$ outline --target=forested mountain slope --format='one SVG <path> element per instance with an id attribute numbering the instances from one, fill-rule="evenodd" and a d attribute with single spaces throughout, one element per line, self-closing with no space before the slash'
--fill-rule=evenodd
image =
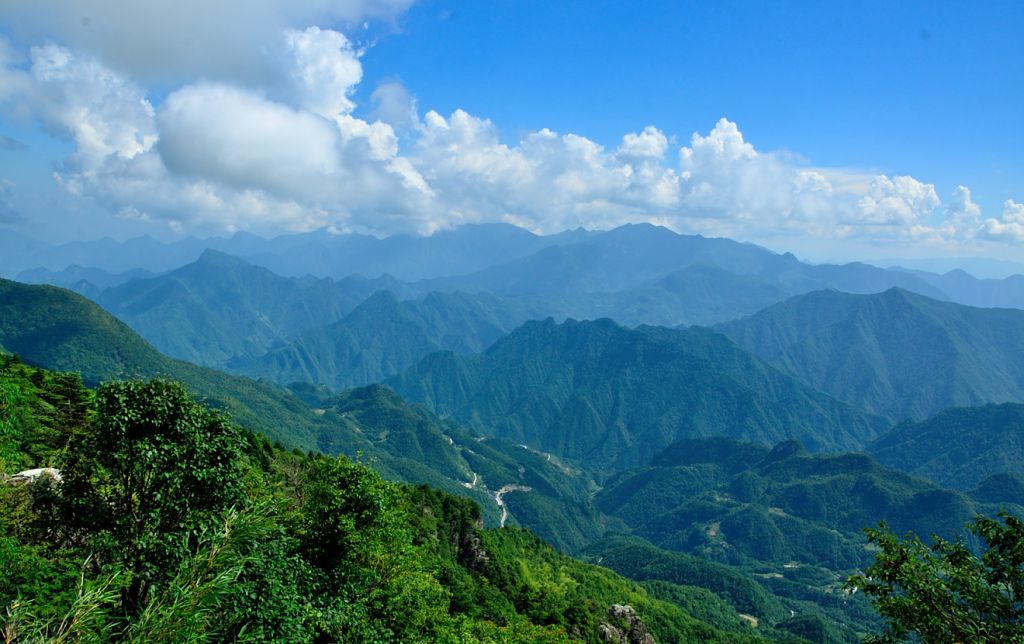
<path id="1" fill-rule="evenodd" d="M 412 483 L 426 483 L 473 498 L 482 504 L 488 523 L 496 526 L 502 513 L 493 495 L 505 485 L 529 486 L 532 490 L 506 506 L 510 525 L 520 521 L 567 549 L 573 549 L 603 528 L 585 502 L 588 476 L 501 440 L 478 441 L 464 429 L 441 421 L 424 410 L 415 410 L 384 388 L 373 388 L 305 401 L 286 389 L 165 357 L 95 303 L 67 290 L 0 280 L 0 349 L 17 354 L 27 362 L 55 370 L 79 372 L 86 383 L 94 385 L 111 379 L 167 377 L 179 380 L 207 404 L 228 412 L 239 424 L 290 447 L 373 459 L 389 478 Z"/>
<path id="2" fill-rule="evenodd" d="M 853 295 L 836 291 L 821 291 L 795 297 L 747 318 L 715 327 L 745 348 L 811 386 L 864 409 L 896 421 L 908 418 L 920 420 L 951 406 L 969 406 L 992 402 L 1024 402 L 1024 311 L 1016 309 L 982 309 L 934 300 L 899 288 L 872 295 Z"/>
<path id="3" fill-rule="evenodd" d="M 648 632 L 660 641 L 757 641 L 761 637 L 720 600 L 713 605 L 715 626 L 689 615 L 683 602 L 661 599 L 607 569 L 581 563 L 557 552 L 524 530 L 482 530 L 476 505 L 426 487 L 415 488 L 385 482 L 370 468 L 347 460 L 285 452 L 195 403 L 179 385 L 165 381 L 106 384 L 94 394 L 64 376 L 28 367 L 7 356 L 0 356 L 0 387 L 4 404 L 0 425 L 0 554 L 4 636 L 15 641 L 164 641 L 212 641 L 539 642 L 597 641 L 612 627 Z M 6 476 L 28 461 L 59 469 L 59 480 L 46 475 L 29 484 L 9 485 Z M 680 586 L 673 595 L 689 596 Z"/>
<path id="4" fill-rule="evenodd" d="M 268 270 L 216 251 L 207 250 L 194 262 L 164 275 L 128 282 L 104 291 L 97 301 L 145 337 L 157 348 L 171 356 L 207 366 L 221 366 L 231 357 L 258 357 L 272 346 L 293 340 L 303 331 L 337 321 L 375 291 L 386 287 L 401 293 L 404 287 L 396 280 L 385 277 L 371 280 L 356 276 L 337 282 L 329 279 L 281 277 Z"/>
<path id="5" fill-rule="evenodd" d="M 928 478 L 942 485 L 962 489 L 971 489 L 992 476 L 1002 474 L 1024 474 L 1024 404 L 1005 403 L 945 410 L 922 422 L 905 421 L 868 445 L 867 450 L 882 463 L 910 473 Z"/>
<path id="6" fill-rule="evenodd" d="M 767 442 L 796 437 L 817 449 L 857 448 L 875 436 L 885 423 L 805 386 L 736 346 L 725 337 L 704 329 L 677 330 L 649 327 L 626 329 L 609 320 L 557 323 L 551 320 L 527 323 L 480 354 L 467 357 L 443 352 L 428 356 L 416 366 L 389 382 L 401 395 L 485 432 L 603 469 L 642 464 L 673 441 L 686 436 L 724 435 Z"/>
<path id="7" fill-rule="evenodd" d="M 367 299 L 342 319 L 332 324 L 303 332 L 296 340 L 256 358 L 232 360 L 226 367 L 232 371 L 255 377 L 264 377 L 286 385 L 298 381 L 324 385 L 336 389 L 378 382 L 407 369 L 429 353 L 444 349 L 462 353 L 482 351 L 500 337 L 533 316 L 529 308 L 506 299 L 486 294 L 448 293 L 431 293 L 421 298 L 401 301 L 391 291 L 380 291 Z"/>

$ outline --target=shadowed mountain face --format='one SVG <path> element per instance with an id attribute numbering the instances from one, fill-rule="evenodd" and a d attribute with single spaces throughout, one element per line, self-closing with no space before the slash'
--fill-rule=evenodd
<path id="1" fill-rule="evenodd" d="M 726 435 L 750 440 L 773 441 L 796 437 L 818 450 L 857 447 L 873 437 L 885 423 L 806 387 L 744 351 L 724 337 L 704 329 L 676 330 L 648 327 L 629 330 L 607 320 L 556 324 L 551 321 L 526 323 L 482 354 L 462 358 L 451 353 L 435 353 L 389 383 L 402 395 L 486 432 L 603 468 L 627 466 L 642 463 L 673 441 L 686 436 Z"/>
<path id="2" fill-rule="evenodd" d="M 338 282 L 329 279 L 281 277 L 266 269 L 222 253 L 208 250 L 197 261 L 169 273 L 148 279 L 135 280 L 107 290 L 98 299 L 99 303 L 131 326 L 161 350 L 174 357 L 210 366 L 221 365 L 232 357 L 253 357 L 264 354 L 271 346 L 292 340 L 304 330 L 321 326 L 339 319 L 372 293 L 382 288 L 402 289 L 401 283 L 386 277 L 371 280 L 354 276 Z"/>
<path id="3" fill-rule="evenodd" d="M 868 445 L 867 450 L 882 463 L 915 475 L 926 477 L 944 486 L 970 490 L 992 476 L 1011 473 L 1024 474 L 1024 405 L 1007 403 L 1003 404 L 948 409 L 922 422 L 908 421 L 900 424 Z"/>
<path id="4" fill-rule="evenodd" d="M 285 390 L 169 358 L 161 354 L 127 326 L 86 298 L 66 290 L 49 286 L 32 286 L 0 279 L 0 348 L 18 355 L 27 362 L 53 370 L 80 372 L 85 383 L 94 385 L 111 379 L 167 377 L 182 381 L 197 395 L 216 407 L 225 409 L 245 426 L 289 445 L 311 450 L 320 443 L 317 415 L 293 395 Z"/>
<path id="5" fill-rule="evenodd" d="M 230 370 L 255 377 L 265 377 L 280 383 L 309 382 L 338 389 L 378 382 L 407 369 L 429 353 L 443 349 L 463 353 L 480 351 L 532 316 L 528 308 L 511 301 L 486 294 L 432 293 L 420 299 L 401 301 L 391 292 L 381 291 L 370 297 L 340 321 L 302 333 L 296 340 L 255 359 L 236 359 L 227 364 Z"/>
<path id="6" fill-rule="evenodd" d="M 982 309 L 933 300 L 898 288 L 874 295 L 853 295 L 832 291 L 817 292 L 793 298 L 750 317 L 715 327 L 740 345 L 807 384 L 864 409 L 896 421 L 908 418 L 921 419 L 950 406 L 967 406 L 991 402 L 1024 401 L 1024 311 L 1013 309 Z"/>

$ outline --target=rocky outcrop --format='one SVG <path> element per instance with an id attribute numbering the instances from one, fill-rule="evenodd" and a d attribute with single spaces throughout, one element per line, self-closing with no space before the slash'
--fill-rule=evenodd
<path id="1" fill-rule="evenodd" d="M 457 552 L 457 561 L 462 565 L 476 572 L 482 572 L 490 561 L 490 557 L 484 549 L 478 530 L 482 529 L 482 521 L 478 521 L 479 525 L 468 524 L 458 525 L 452 524 L 451 541 Z"/>
<path id="2" fill-rule="evenodd" d="M 49 479 L 56 483 L 60 483 L 62 479 L 60 470 L 55 468 L 46 467 L 27 470 L 18 473 L 6 479 L 6 484 L 14 486 L 34 483 L 40 479 Z"/>
<path id="3" fill-rule="evenodd" d="M 608 614 L 609 621 L 599 624 L 599 631 L 604 641 L 610 644 L 655 644 L 655 640 L 632 606 L 615 604 L 610 607 Z"/>

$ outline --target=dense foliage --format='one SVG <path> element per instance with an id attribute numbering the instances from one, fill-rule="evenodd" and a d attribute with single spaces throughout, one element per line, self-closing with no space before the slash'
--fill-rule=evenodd
<path id="1" fill-rule="evenodd" d="M 0 485 L 0 603 L 4 605 L 3 627 L 7 640 L 65 639 L 81 641 L 374 641 L 428 642 L 595 640 L 612 604 L 632 604 L 660 641 L 740 641 L 754 636 L 748 627 L 729 630 L 727 620 L 715 627 L 690 616 L 674 601 L 660 599 L 609 571 L 569 559 L 526 531 L 509 528 L 494 532 L 482 530 L 479 506 L 436 490 L 390 483 L 359 462 L 282 451 L 194 401 L 181 386 L 166 380 L 110 382 L 92 394 L 66 377 L 24 365 L 6 356 L 0 364 L 0 384 L 4 393 L 2 450 L 6 475 L 38 458 L 60 469 L 62 481 L 43 476 L 33 483 Z"/>
<path id="2" fill-rule="evenodd" d="M 850 578 L 849 588 L 867 593 L 888 622 L 888 628 L 878 642 L 916 641 L 916 636 L 927 642 L 984 642 L 999 643 L 1024 641 L 1024 521 L 1012 515 L 1001 514 L 1001 520 L 979 517 L 967 527 L 987 545 L 979 557 L 962 543 L 937 539 L 928 547 L 913 532 L 901 539 L 883 524 L 879 528 L 866 530 L 870 542 L 879 548 L 875 562 L 862 573 Z"/>

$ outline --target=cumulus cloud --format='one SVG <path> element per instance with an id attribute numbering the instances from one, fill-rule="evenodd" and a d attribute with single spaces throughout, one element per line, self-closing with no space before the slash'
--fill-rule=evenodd
<path id="1" fill-rule="evenodd" d="M 406 159 L 397 158 L 397 139 L 388 124 L 364 122 L 349 115 L 348 92 L 361 71 L 341 70 L 335 64 L 339 55 L 352 57 L 343 40 L 326 35 L 327 46 L 312 54 L 326 32 L 308 30 L 297 35 L 294 67 L 297 79 L 312 92 L 297 99 L 298 107 L 275 101 L 254 91 L 222 83 L 194 83 L 175 90 L 155 110 L 138 86 L 96 60 L 55 45 L 33 48 L 27 77 L 34 114 L 54 133 L 74 142 L 75 150 L 54 177 L 70 194 L 91 199 L 122 217 L 168 222 L 177 228 L 303 230 L 324 226 L 370 230 L 386 226 L 401 227 L 392 220 L 400 215 L 412 229 L 430 226 L 418 220 L 430 216 L 424 201 L 430 189 Z M 335 88 L 338 94 L 316 89 Z"/>
<path id="2" fill-rule="evenodd" d="M 587 138 L 572 134 L 561 134 L 545 129 L 528 134 L 513 147 L 501 142 L 492 122 L 458 110 L 446 118 L 433 111 L 427 113 L 409 158 L 439 196 L 438 211 L 441 216 L 449 215 L 457 221 L 511 221 L 533 229 L 549 231 L 575 226 L 608 227 L 629 220 L 652 221 L 665 216 L 678 200 L 678 172 L 657 163 L 668 143 L 663 134 L 654 128 L 625 136 L 619 149 L 612 153 Z"/>
<path id="3" fill-rule="evenodd" d="M 287 30 L 284 35 L 289 71 L 293 91 L 300 105 L 311 112 L 330 118 L 351 113 L 355 106 L 349 96 L 362 79 L 362 69 L 357 53 L 344 35 L 336 31 L 313 26 L 303 30 Z"/>
<path id="4" fill-rule="evenodd" d="M 159 152 L 168 169 L 183 176 L 202 178 L 241 189 L 260 188 L 282 195 L 293 195 L 320 189 L 320 184 L 340 170 L 340 134 L 333 123 L 315 114 L 266 100 L 252 93 L 224 85 L 199 84 L 188 86 L 170 95 L 161 107 L 157 121 L 160 133 Z"/>
<path id="5" fill-rule="evenodd" d="M 867 194 L 859 200 L 859 221 L 867 224 L 889 226 L 911 226 L 917 224 L 939 205 L 940 201 L 933 185 L 924 183 L 912 177 L 906 176 L 889 177 L 881 175 L 873 179 Z"/>
<path id="6" fill-rule="evenodd" d="M 14 6 L 36 25 L 62 37 L 64 44 L 43 43 L 26 50 L 26 57 L 0 39 L 0 104 L 31 114 L 49 131 L 72 142 L 74 149 L 54 177 L 70 194 L 89 199 L 121 217 L 168 223 L 179 230 L 306 230 L 322 226 L 377 233 L 428 232 L 466 222 L 507 221 L 546 233 L 579 226 L 606 228 L 628 222 L 649 221 L 685 231 L 761 240 L 788 235 L 861 239 L 882 242 L 1024 241 L 1024 206 L 1009 200 L 1000 219 L 984 219 L 967 186 L 958 186 L 944 207 L 933 185 L 912 177 L 811 167 L 786 155 L 757 149 L 735 122 L 722 118 L 708 132 L 695 132 L 682 147 L 655 126 L 624 134 L 616 146 L 607 148 L 578 134 L 541 129 L 508 143 L 490 120 L 458 109 L 446 116 L 430 110 L 420 119 L 415 97 L 397 80 L 381 82 L 371 94 L 368 119 L 360 116 L 354 97 L 363 78 L 362 51 L 340 30 L 314 25 L 324 15 L 347 19 L 396 15 L 408 2 L 254 2 L 242 11 L 224 2 L 209 9 L 211 22 L 186 35 L 177 21 L 183 11 L 156 2 L 155 16 L 175 14 L 164 31 L 194 41 L 171 43 L 141 16 L 115 15 L 113 0 L 89 3 L 68 15 L 90 14 L 89 25 L 74 26 L 68 17 L 48 17 L 19 0 Z M 95 31 L 133 22 L 156 41 L 139 51 L 163 51 L 173 62 L 127 60 L 135 34 L 107 43 L 94 39 Z M 182 77 L 155 104 L 145 89 L 148 79 Z M 191 59 L 196 51 L 215 57 L 219 47 L 229 52 L 222 62 Z M 244 65 L 231 57 L 244 53 L 262 62 Z M 227 14 L 244 18 L 234 34 Z"/>
<path id="7" fill-rule="evenodd" d="M 89 57 L 78 57 L 64 47 L 50 44 L 32 48 L 30 72 L 34 83 L 26 94 L 40 120 L 49 129 L 74 141 L 76 149 L 71 161 L 76 168 L 86 172 L 93 170 L 111 155 L 128 159 L 150 148 L 157 138 L 153 120 L 154 109 L 138 86 Z"/>
<path id="8" fill-rule="evenodd" d="M 1018 243 L 1024 242 L 1024 204 L 1007 199 L 1004 203 L 1001 219 L 990 218 L 985 221 L 978 233 L 979 236 L 988 240 Z"/>
<path id="9" fill-rule="evenodd" d="M 213 2 L 202 0 L 148 0 L 144 2 L 125 2 L 121 0 L 83 0 L 69 3 L 58 0 L 6 0 L 3 11 L 13 32 L 23 43 L 32 44 L 53 40 L 102 60 L 114 70 L 145 82 L 152 81 L 186 83 L 199 79 L 265 84 L 276 74 L 275 48 L 269 45 L 279 39 L 282 29 L 302 30 L 311 25 L 356 25 L 368 20 L 392 21 L 412 4 L 412 0 L 228 0 Z"/>
<path id="10" fill-rule="evenodd" d="M 372 108 L 371 117 L 390 125 L 396 130 L 407 131 L 417 126 L 419 122 L 416 99 L 401 82 L 394 81 L 379 83 L 371 95 Z"/>

